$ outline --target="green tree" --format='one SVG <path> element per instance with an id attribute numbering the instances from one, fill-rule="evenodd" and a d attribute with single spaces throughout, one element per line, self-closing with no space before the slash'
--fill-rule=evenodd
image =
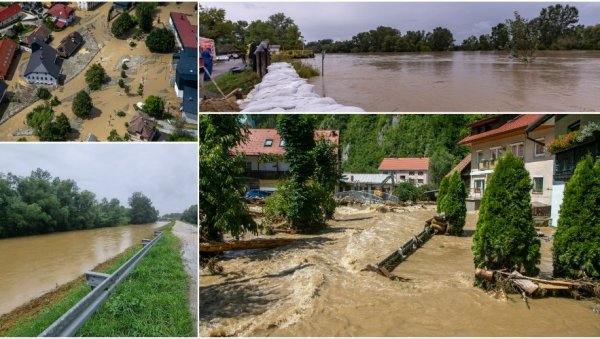
<path id="1" fill-rule="evenodd" d="M 454 160 L 454 156 L 444 147 L 440 147 L 430 156 L 429 173 L 432 184 L 436 185 L 440 183 L 443 177 L 451 171 Z"/>
<path id="2" fill-rule="evenodd" d="M 436 27 L 433 31 L 430 37 L 430 43 L 432 51 L 446 51 L 450 49 L 453 45 L 454 41 L 453 35 L 450 30 L 440 27 Z"/>
<path id="3" fill-rule="evenodd" d="M 108 138 L 107 136 L 107 141 L 114 142 L 119 141 L 123 141 L 123 138 L 119 136 L 118 131 L 117 133 L 116 129 L 112 129 L 110 132 Z"/>
<path id="4" fill-rule="evenodd" d="M 457 170 L 450 178 L 445 196 L 443 197 L 442 210 L 445 214 L 452 227 L 449 232 L 452 235 L 462 236 L 466 218 L 466 201 L 467 193 L 460 174 Z"/>
<path id="5" fill-rule="evenodd" d="M 580 278 L 585 277 L 600 278 L 600 161 L 594 165 L 591 155 L 587 155 L 578 163 L 574 173 L 566 186 L 558 220 L 558 225 L 553 242 L 553 260 L 554 276 L 559 277 Z"/>
<path id="6" fill-rule="evenodd" d="M 567 5 L 556 4 L 542 9 L 539 16 L 534 20 L 540 35 L 539 40 L 543 47 L 548 48 L 552 48 L 554 43 L 559 39 L 570 33 L 574 32 L 577 22 L 579 21 L 577 8 Z"/>
<path id="7" fill-rule="evenodd" d="M 140 97 L 141 96 L 143 95 L 144 87 L 144 86 L 141 82 L 138 87 L 137 93 Z"/>
<path id="8" fill-rule="evenodd" d="M 150 115 L 150 116 L 157 117 L 157 118 L 162 116 L 164 109 L 164 102 L 162 98 L 157 96 L 151 95 L 146 98 L 146 99 L 143 106 L 143 111 Z"/>
<path id="9" fill-rule="evenodd" d="M 528 275 L 535 275 L 538 271 L 537 265 L 540 260 L 540 241 L 536 237 L 530 204 L 531 181 L 522 159 L 516 157 L 510 152 L 500 158 L 488 184 L 481 203 L 477 228 L 473 238 L 473 249 L 475 267 L 491 269 L 516 269 Z"/>
<path id="10" fill-rule="evenodd" d="M 38 88 L 36 93 L 38 98 L 45 100 L 49 99 L 51 96 L 51 94 L 49 90 L 45 88 L 41 87 L 42 88 Z"/>
<path id="11" fill-rule="evenodd" d="M 39 138 L 40 141 L 66 141 L 71 131 L 71 127 L 68 119 L 63 113 L 57 117 L 55 116 L 51 107 L 44 105 L 39 105 L 32 110 L 27 116 L 26 120 L 28 126 L 32 127 L 35 135 Z"/>
<path id="12" fill-rule="evenodd" d="M 174 51 L 175 45 L 175 37 L 173 33 L 169 30 L 165 28 L 158 29 L 153 29 L 150 33 L 146 39 L 146 44 L 149 50 L 154 53 L 170 53 Z"/>
<path id="13" fill-rule="evenodd" d="M 113 22 L 111 28 L 111 33 L 116 37 L 121 39 L 125 37 L 125 36 L 136 24 L 135 20 L 128 14 L 130 13 L 125 12 L 118 16 Z"/>
<path id="14" fill-rule="evenodd" d="M 140 28 L 145 32 L 151 32 L 153 25 L 153 12 L 156 4 L 145 2 L 140 2 L 136 4 L 136 17 Z"/>
<path id="15" fill-rule="evenodd" d="M 78 117 L 83 118 L 88 117 L 93 107 L 92 99 L 86 91 L 80 90 L 76 95 L 73 101 L 72 108 L 73 113 Z"/>
<path id="16" fill-rule="evenodd" d="M 183 212 L 180 218 L 182 221 L 195 225 L 199 224 L 198 223 L 198 205 L 196 204 L 191 206 Z"/>
<path id="17" fill-rule="evenodd" d="M 419 190 L 413 182 L 408 181 L 402 182 L 398 184 L 393 194 L 398 197 L 399 200 L 404 202 L 409 201 L 416 202 L 419 197 Z"/>
<path id="18" fill-rule="evenodd" d="M 502 50 L 507 48 L 510 38 L 510 36 L 507 25 L 503 23 L 499 23 L 499 24 L 493 27 L 491 33 L 491 42 L 494 49 L 498 50 Z"/>
<path id="19" fill-rule="evenodd" d="M 202 241 L 222 241 L 224 233 L 230 233 L 234 238 L 238 238 L 247 232 L 257 233 L 258 226 L 250 216 L 244 202 L 240 197 L 246 191 L 241 178 L 245 171 L 245 161 L 242 155 L 232 153 L 232 148 L 241 144 L 247 140 L 247 127 L 241 123 L 239 115 L 204 115 L 199 116 L 200 170 L 199 183 L 201 216 L 200 229 L 200 236 Z"/>
<path id="20" fill-rule="evenodd" d="M 96 64 L 91 65 L 89 69 L 86 71 L 85 76 L 86 83 L 87 83 L 90 90 L 99 90 L 106 76 L 106 70 L 98 63 L 94 63 Z"/>
<path id="21" fill-rule="evenodd" d="M 537 47 L 538 39 L 538 32 L 536 28 L 536 22 L 528 20 L 520 16 L 518 12 L 514 12 L 515 18 L 507 20 L 507 23 L 510 39 L 508 43 L 508 48 L 512 56 L 525 62 L 533 61 Z"/>
<path id="22" fill-rule="evenodd" d="M 128 203 L 130 207 L 129 213 L 130 223 L 135 224 L 144 224 L 151 223 L 155 222 L 158 218 L 159 212 L 153 206 L 151 199 L 146 196 L 140 192 L 134 192 L 130 198 L 128 199 Z"/>
<path id="23" fill-rule="evenodd" d="M 437 213 L 441 213 L 444 209 L 444 199 L 447 193 L 449 185 L 449 182 L 450 178 L 446 176 L 444 176 L 440 182 L 438 190 L 438 193 L 436 201 L 437 201 L 437 205 L 436 207 Z"/>

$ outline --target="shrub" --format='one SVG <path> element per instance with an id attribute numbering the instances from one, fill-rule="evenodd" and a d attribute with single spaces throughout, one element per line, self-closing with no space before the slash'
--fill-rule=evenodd
<path id="1" fill-rule="evenodd" d="M 129 44 L 130 48 L 131 46 L 132 48 L 137 46 L 137 45 L 134 41 L 130 41 Z"/>
<path id="2" fill-rule="evenodd" d="M 93 103 L 91 98 L 87 92 L 83 91 L 79 91 L 76 95 L 73 101 L 72 108 L 73 112 L 77 117 L 84 118 L 88 116 L 93 107 Z"/>
<path id="3" fill-rule="evenodd" d="M 146 44 L 148 48 L 151 52 L 158 53 L 171 53 L 175 46 L 175 38 L 173 33 L 169 30 L 165 28 L 153 29 L 146 39 Z"/>
<path id="4" fill-rule="evenodd" d="M 408 181 L 406 182 L 402 182 L 398 184 L 393 194 L 398 197 L 399 201 L 411 201 L 416 202 L 418 198 L 419 194 L 418 189 L 413 182 Z"/>
<path id="5" fill-rule="evenodd" d="M 128 67 L 126 63 L 122 63 L 122 70 L 128 70 Z"/>
<path id="6" fill-rule="evenodd" d="M 126 115 L 127 114 L 123 111 L 119 111 L 115 114 L 119 117 L 125 117 Z"/>
<path id="7" fill-rule="evenodd" d="M 124 79 L 127 78 L 126 72 L 123 70 L 122 70 L 120 75 L 122 76 L 120 77 Z"/>
<path id="8" fill-rule="evenodd" d="M 466 202 L 465 200 L 467 196 L 465 187 L 460 174 L 457 170 L 450 178 L 446 194 L 443 199 L 443 209 L 442 209 L 452 226 L 448 234 L 461 236 L 463 233 L 463 229 L 466 219 Z"/>
<path id="9" fill-rule="evenodd" d="M 124 80 L 123 79 L 119 79 L 118 84 L 118 85 L 120 88 L 124 88 L 125 86 Z"/>
<path id="10" fill-rule="evenodd" d="M 553 243 L 553 260 L 554 276 L 574 278 L 589 277 L 600 278 L 600 161 L 594 165 L 591 155 L 588 155 L 578 163 L 574 173 L 566 186 L 558 220 L 558 224 Z"/>
<path id="11" fill-rule="evenodd" d="M 136 25 L 135 20 L 126 12 L 118 17 L 112 24 L 111 28 L 111 32 L 115 37 L 119 38 L 123 38 L 128 31 Z"/>
<path id="12" fill-rule="evenodd" d="M 144 87 L 142 83 L 140 83 L 138 87 L 137 94 L 141 96 L 143 95 Z"/>
<path id="13" fill-rule="evenodd" d="M 61 104 L 61 102 L 58 98 L 57 96 L 54 96 L 50 102 L 50 105 L 53 106 L 57 106 Z"/>
<path id="14" fill-rule="evenodd" d="M 474 255 L 474 263 L 477 268 L 500 269 L 516 269 L 530 275 L 535 275 L 538 271 L 536 266 L 540 259 L 540 241 L 536 237 L 530 204 L 531 180 L 522 160 L 516 157 L 509 152 L 499 160 L 488 184 L 481 203 L 477 228 L 473 238 L 472 250 Z"/>
<path id="15" fill-rule="evenodd" d="M 117 141 L 123 141 L 123 139 L 119 136 L 118 132 L 114 129 L 113 128 L 110 132 L 108 137 L 107 140 L 112 142 Z"/>
<path id="16" fill-rule="evenodd" d="M 123 89 L 124 89 L 125 94 L 127 94 L 127 96 L 130 92 L 130 86 L 128 85 L 124 85 Z"/>
<path id="17" fill-rule="evenodd" d="M 68 118 L 63 114 L 56 117 L 50 107 L 45 105 L 39 105 L 32 110 L 27 116 L 26 119 L 28 126 L 32 127 L 35 135 L 39 138 L 40 141 L 66 141 L 71 131 L 71 127 Z"/>
<path id="18" fill-rule="evenodd" d="M 136 16 L 140 29 L 144 31 L 144 32 L 148 32 L 152 30 L 153 16 L 153 12 L 155 5 L 150 3 L 139 2 L 136 6 Z"/>
<path id="19" fill-rule="evenodd" d="M 89 69 L 85 72 L 85 78 L 86 82 L 91 90 L 99 90 L 106 76 L 106 72 L 104 68 L 98 63 L 95 64 L 91 65 Z"/>
<path id="20" fill-rule="evenodd" d="M 51 96 L 51 94 L 49 90 L 45 88 L 38 88 L 36 94 L 39 99 L 46 100 L 50 98 Z"/>

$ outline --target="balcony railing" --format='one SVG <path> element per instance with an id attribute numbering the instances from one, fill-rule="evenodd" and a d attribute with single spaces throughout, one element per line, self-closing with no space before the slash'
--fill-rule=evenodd
<path id="1" fill-rule="evenodd" d="M 261 171 L 253 170 L 249 171 L 247 170 L 245 174 L 245 176 L 252 178 L 263 179 L 279 179 L 283 177 L 288 175 L 289 171 L 275 171 L 259 170 Z"/>
<path id="2" fill-rule="evenodd" d="M 592 156 L 595 162 L 600 159 L 600 140 L 593 140 L 593 141 L 573 147 L 563 151 L 558 152 L 555 154 L 554 177 L 557 180 L 568 180 L 573 174 L 577 164 L 580 161 L 588 154 Z"/>
<path id="3" fill-rule="evenodd" d="M 479 166 L 478 167 L 480 171 L 487 170 L 492 170 L 495 168 L 497 161 L 496 159 L 484 159 L 479 162 Z"/>

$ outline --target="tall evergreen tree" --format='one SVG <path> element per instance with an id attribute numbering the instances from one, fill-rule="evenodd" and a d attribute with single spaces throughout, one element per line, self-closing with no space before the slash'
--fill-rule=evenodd
<path id="1" fill-rule="evenodd" d="M 445 198 L 448 189 L 449 181 L 449 177 L 445 176 L 444 176 L 441 181 L 438 189 L 437 202 L 437 213 L 441 213 L 443 209 L 444 198 Z"/>
<path id="2" fill-rule="evenodd" d="M 466 219 L 466 204 L 465 200 L 467 196 L 465 187 L 461 177 L 460 172 L 457 171 L 450 177 L 449 181 L 447 191 L 443 199 L 442 210 L 446 215 L 452 227 L 449 233 L 452 235 L 456 235 L 461 236 L 463 233 L 463 229 Z"/>
<path id="3" fill-rule="evenodd" d="M 578 163 L 574 174 L 566 186 L 563 201 L 561 206 L 557 229 L 553 242 L 553 264 L 555 276 L 575 278 L 586 277 L 600 278 L 600 161 L 594 166 L 592 158 L 588 155 Z"/>
<path id="4" fill-rule="evenodd" d="M 477 227 L 473 240 L 472 250 L 474 255 L 474 263 L 476 267 L 492 269 L 511 269 L 515 268 L 529 275 L 535 275 L 538 271 L 537 265 L 540 260 L 540 241 L 536 236 L 530 204 L 531 181 L 522 159 L 516 157 L 509 152 L 499 160 L 482 199 Z"/>

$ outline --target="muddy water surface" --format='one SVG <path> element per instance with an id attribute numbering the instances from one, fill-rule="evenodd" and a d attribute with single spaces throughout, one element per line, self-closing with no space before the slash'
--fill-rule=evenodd
<path id="1" fill-rule="evenodd" d="M 143 225 L 133 225 L 39 235 L 5 239 L 0 240 L 0 315 L 8 312 L 33 298 L 37 297 L 61 284 L 71 281 L 97 265 L 115 256 L 131 246 L 140 243 L 143 238 L 152 238 L 154 229 L 165 224 L 163 223 Z"/>
<path id="2" fill-rule="evenodd" d="M 569 336 L 600 336 L 600 316 L 592 311 L 593 301 L 579 301 L 563 298 L 550 298 L 530 300 L 528 306 L 517 295 L 510 295 L 507 301 L 498 300 L 473 286 L 473 264 L 471 250 L 471 239 L 477 216 L 469 213 L 465 238 L 435 236 L 392 273 L 410 280 L 404 282 L 392 281 L 374 273 L 360 270 L 368 264 L 380 261 L 395 248 L 422 229 L 425 220 L 434 215 L 434 210 L 418 208 L 412 211 L 400 213 L 372 213 L 345 207 L 339 208 L 331 228 L 317 236 L 282 235 L 301 239 L 297 243 L 280 249 L 254 252 L 244 256 L 229 258 L 222 261 L 226 276 L 212 276 L 203 271 L 200 280 L 200 335 L 298 336 Z M 543 245 L 544 256 L 549 255 L 549 246 Z"/>
<path id="3" fill-rule="evenodd" d="M 597 96 L 600 89 L 600 51 L 540 51 L 534 63 L 526 64 L 512 60 L 503 52 L 394 53 L 388 54 L 326 54 L 324 77 L 315 77 L 309 80 L 321 95 L 328 96 L 345 105 L 357 106 L 371 112 L 399 111 L 403 112 L 424 111 L 600 111 L 600 101 Z M 320 69 L 322 56 L 318 55 L 315 59 L 304 60 Z"/>

